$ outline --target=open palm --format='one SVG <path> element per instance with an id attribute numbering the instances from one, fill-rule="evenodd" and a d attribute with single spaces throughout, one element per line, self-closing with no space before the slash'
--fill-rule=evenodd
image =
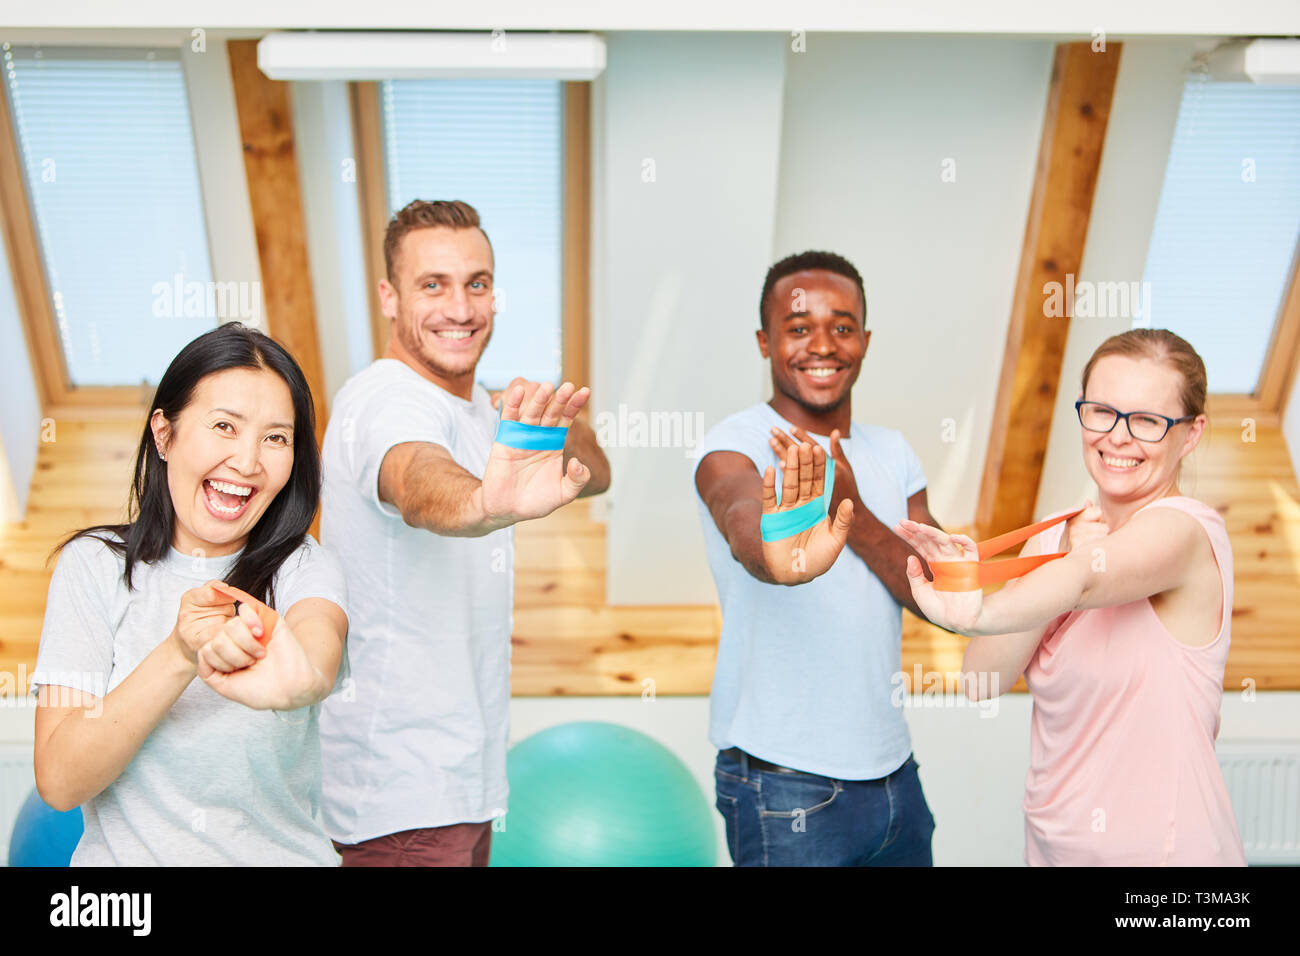
<path id="1" fill-rule="evenodd" d="M 769 573 L 777 583 L 788 585 L 800 584 L 819 576 L 832 566 L 847 541 L 852 522 L 853 504 L 846 497 L 834 514 L 799 533 L 782 539 L 762 542 L 763 555 Z M 825 488 L 825 452 L 819 445 L 804 443 L 786 448 L 782 480 L 782 496 L 777 502 L 775 468 L 768 467 L 763 474 L 762 515 L 768 515 L 791 510 L 822 498 Z"/>
<path id="2" fill-rule="evenodd" d="M 959 633 L 968 633 L 977 625 L 982 607 L 983 591 L 977 587 L 973 590 L 959 591 L 936 590 L 933 583 L 927 580 L 917 557 L 909 556 L 907 560 L 907 573 L 912 592 L 918 607 L 932 623 Z M 949 534 L 931 526 L 904 519 L 894 529 L 931 567 L 946 562 L 979 560 L 978 546 L 969 536 Z"/>
<path id="3" fill-rule="evenodd" d="M 519 449 L 494 441 L 482 479 L 483 504 L 489 515 L 516 521 L 541 517 L 574 500 L 591 477 L 590 470 L 573 458 L 564 466 L 563 449 L 545 450 Z M 576 389 L 567 382 L 553 392 L 550 383 L 533 384 L 517 378 L 502 394 L 502 420 L 534 425 L 569 428 L 589 397 L 589 388 Z"/>

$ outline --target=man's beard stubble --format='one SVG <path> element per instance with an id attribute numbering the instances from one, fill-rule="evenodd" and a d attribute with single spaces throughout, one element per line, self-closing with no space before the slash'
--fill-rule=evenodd
<path id="1" fill-rule="evenodd" d="M 407 352 L 421 362 L 433 374 L 446 379 L 455 379 L 467 376 L 473 376 L 485 350 L 490 341 L 493 329 L 489 328 L 477 353 L 468 367 L 458 369 L 449 367 L 439 362 L 435 355 L 426 350 L 423 341 L 415 337 L 412 325 L 409 321 L 398 325 L 398 335 Z M 430 333 L 431 337 L 436 338 L 436 333 Z"/>

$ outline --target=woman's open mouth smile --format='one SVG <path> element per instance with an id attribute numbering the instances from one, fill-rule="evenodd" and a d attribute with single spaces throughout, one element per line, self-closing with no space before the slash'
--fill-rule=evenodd
<path id="1" fill-rule="evenodd" d="M 251 500 L 257 492 L 257 487 L 240 483 L 205 478 L 202 483 L 204 500 L 210 514 L 221 520 L 235 520 L 245 513 Z"/>

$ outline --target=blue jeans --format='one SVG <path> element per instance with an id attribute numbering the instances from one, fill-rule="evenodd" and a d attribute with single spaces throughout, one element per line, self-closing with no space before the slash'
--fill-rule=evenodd
<path id="1" fill-rule="evenodd" d="M 910 755 L 903 765 L 886 777 L 872 780 L 838 780 L 810 773 L 785 773 L 750 768 L 747 756 L 738 761 L 720 751 L 715 768 L 716 806 L 724 818 L 729 851 L 735 866 L 932 866 L 931 841 L 935 823 L 921 788 L 915 760 Z"/>

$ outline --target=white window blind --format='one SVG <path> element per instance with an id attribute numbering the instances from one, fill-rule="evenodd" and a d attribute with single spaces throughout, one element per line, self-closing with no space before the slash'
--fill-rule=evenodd
<path id="1" fill-rule="evenodd" d="M 182 345 L 218 323 L 210 307 L 211 270 L 188 101 L 177 50 L 29 47 L 3 44 L 5 83 L 53 307 L 71 384 L 80 386 L 155 383 Z"/>
<path id="2" fill-rule="evenodd" d="M 516 376 L 559 384 L 561 372 L 562 140 L 562 82 L 531 80 L 407 80 L 381 83 L 388 200 L 391 213 L 413 200 L 463 200 L 474 207 L 493 246 L 498 309 L 492 339 L 477 369 L 478 380 L 489 388 L 501 388 Z"/>
<path id="3" fill-rule="evenodd" d="M 1300 87 L 1212 81 L 1194 74 L 1185 85 L 1143 279 L 1150 283 L 1150 326 L 1168 328 L 1189 341 L 1206 362 L 1209 390 L 1214 393 L 1254 393 L 1289 278 L 1300 229 Z"/>

